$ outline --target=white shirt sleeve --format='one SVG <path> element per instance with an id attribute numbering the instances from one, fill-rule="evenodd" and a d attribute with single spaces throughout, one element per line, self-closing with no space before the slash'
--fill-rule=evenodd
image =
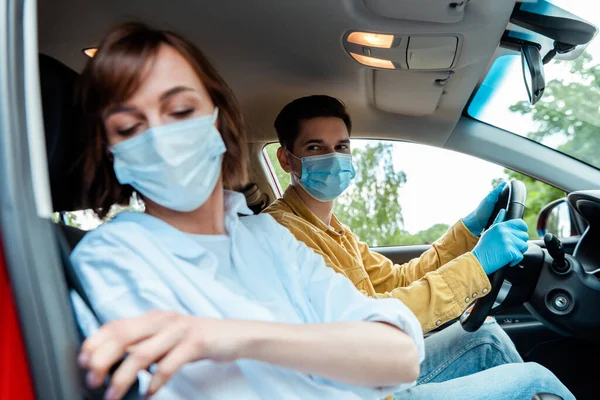
<path id="1" fill-rule="evenodd" d="M 76 248 L 71 257 L 74 268 L 90 301 L 102 323 L 113 320 L 138 316 L 155 309 L 188 313 L 171 291 L 161 284 L 160 278 L 149 266 L 167 262 L 160 259 L 160 253 L 152 251 L 143 252 L 139 251 L 145 238 L 138 232 L 123 233 L 104 225 L 95 232 L 90 232 Z M 152 250 L 152 244 L 148 243 L 145 247 Z"/>
<path id="2" fill-rule="evenodd" d="M 306 295 L 322 323 L 362 321 L 384 322 L 399 328 L 411 337 L 415 343 L 419 352 L 419 362 L 423 361 L 425 355 L 423 334 L 421 326 L 413 312 L 398 299 L 377 299 L 366 296 L 357 289 L 348 278 L 327 267 L 322 257 L 302 242 L 298 241 L 286 228 L 282 227 L 280 235 L 284 238 L 285 246 L 293 250 L 296 255 L 300 273 L 304 286 Z M 317 379 L 343 389 L 348 389 L 365 398 L 371 398 L 375 395 L 383 397 L 414 386 L 415 382 L 397 385 L 393 387 L 375 388 L 357 387 L 327 380 L 316 378 Z M 397 355 L 402 358 L 402 353 Z"/>

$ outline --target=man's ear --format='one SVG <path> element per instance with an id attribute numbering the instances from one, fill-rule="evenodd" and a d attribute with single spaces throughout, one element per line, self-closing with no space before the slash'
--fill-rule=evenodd
<path id="1" fill-rule="evenodd" d="M 289 154 L 283 147 L 279 147 L 277 150 L 277 157 L 281 167 L 286 173 L 291 173 L 292 169 L 291 158 Z"/>

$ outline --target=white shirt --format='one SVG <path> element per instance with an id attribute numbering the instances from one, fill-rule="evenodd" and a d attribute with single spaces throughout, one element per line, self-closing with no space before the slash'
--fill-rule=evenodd
<path id="1" fill-rule="evenodd" d="M 222 250 L 215 253 L 205 238 L 199 238 L 182 232 L 168 224 L 147 214 L 128 212 L 120 213 L 111 221 L 88 233 L 72 253 L 71 259 L 94 308 L 102 322 L 137 316 L 153 309 L 169 310 L 204 317 L 260 320 L 296 324 L 359 321 L 378 321 L 395 325 L 413 338 L 419 350 L 421 362 L 425 356 L 421 326 L 413 313 L 397 299 L 374 299 L 361 294 L 348 279 L 325 265 L 324 260 L 268 215 L 247 216 L 240 218 L 238 214 L 251 214 L 242 194 L 225 191 L 226 228 L 231 262 L 219 262 L 228 255 Z M 166 399 L 379 399 L 414 385 L 414 383 L 382 388 L 353 386 L 251 360 L 241 360 L 231 363 L 214 363 L 206 360 L 185 365 L 154 398 Z M 82 302 L 74 299 L 78 321 L 88 336 L 95 328 Z M 140 374 L 140 391 L 145 392 L 149 377 L 146 371 Z M 224 282 L 233 282 L 232 287 Z"/>

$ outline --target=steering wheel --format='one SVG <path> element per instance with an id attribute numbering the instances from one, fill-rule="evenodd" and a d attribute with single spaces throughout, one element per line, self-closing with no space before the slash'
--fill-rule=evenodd
<path id="1" fill-rule="evenodd" d="M 474 303 L 472 307 L 464 311 L 460 318 L 460 322 L 464 330 L 470 332 L 475 332 L 481 327 L 491 311 L 505 278 L 507 265 L 489 276 L 491 284 L 491 291 L 487 296 L 477 299 Z M 504 188 L 501 193 L 489 220 L 486 226 L 486 230 L 490 228 L 494 221 L 498 213 L 502 209 L 506 209 L 506 220 L 523 218 L 526 200 L 526 187 L 521 181 L 515 180 L 511 180 Z"/>

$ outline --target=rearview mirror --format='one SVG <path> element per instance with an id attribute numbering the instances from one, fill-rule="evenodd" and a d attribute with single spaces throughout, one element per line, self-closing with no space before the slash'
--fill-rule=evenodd
<path id="1" fill-rule="evenodd" d="M 530 104 L 533 105 L 539 101 L 543 95 L 545 89 L 544 66 L 538 47 L 526 44 L 521 47 L 522 71 L 523 69 L 524 80 Z"/>

